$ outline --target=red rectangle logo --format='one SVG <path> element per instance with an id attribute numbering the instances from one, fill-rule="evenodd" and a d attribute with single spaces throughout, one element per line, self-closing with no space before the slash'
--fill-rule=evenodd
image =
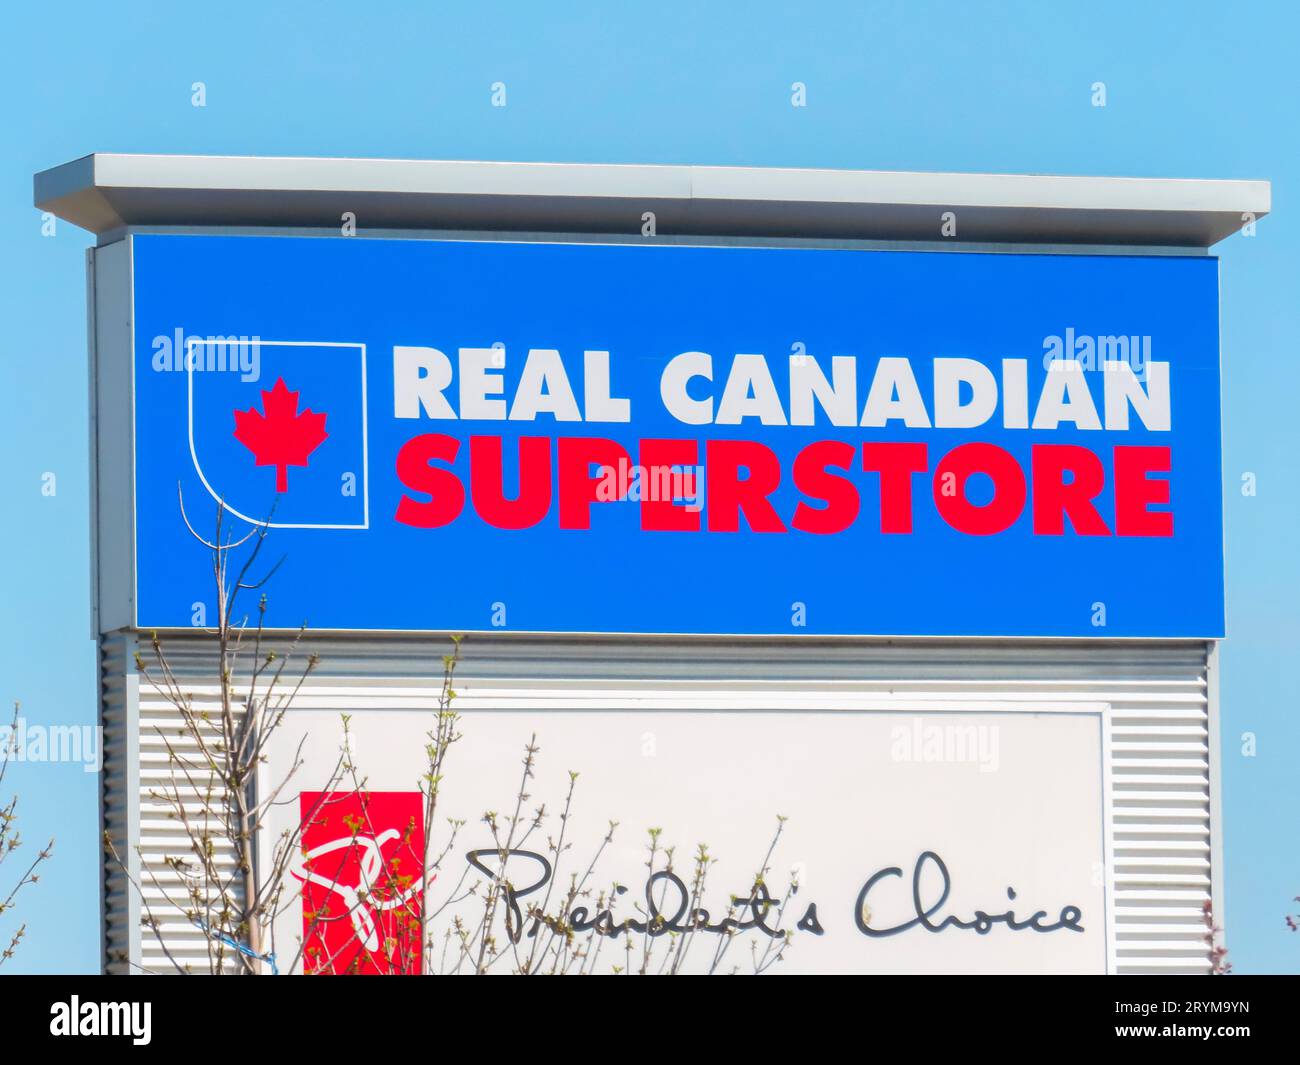
<path id="1" fill-rule="evenodd" d="M 421 966 L 422 867 L 424 847 L 423 798 L 421 792 L 302 792 L 300 798 L 302 829 L 299 853 L 290 870 L 302 886 L 304 973 L 317 975 L 420 974 Z"/>

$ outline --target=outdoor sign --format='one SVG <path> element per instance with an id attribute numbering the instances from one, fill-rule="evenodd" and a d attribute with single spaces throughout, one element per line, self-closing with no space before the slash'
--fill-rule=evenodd
<path id="1" fill-rule="evenodd" d="M 301 792 L 299 812 L 301 834 L 288 868 L 299 893 L 302 914 L 301 967 L 308 974 L 354 973 L 360 975 L 417 974 L 421 971 L 420 932 L 422 888 L 418 870 L 424 859 L 423 798 L 419 791 L 388 793 L 356 789 L 346 792 Z"/>
<path id="2" fill-rule="evenodd" d="M 142 627 L 191 626 L 207 597 L 208 552 L 184 528 L 210 533 L 220 499 L 232 529 L 268 525 L 267 559 L 286 558 L 268 588 L 268 625 L 319 629 L 912 636 L 1221 637 L 1223 632 L 1217 261 L 1203 256 L 1094 256 L 486 242 L 331 237 L 136 235 L 133 239 L 135 621 Z"/>
<path id="3" fill-rule="evenodd" d="M 485 917 L 486 888 L 505 857 L 506 892 L 493 912 L 491 931 L 500 955 L 493 968 L 509 971 L 554 946 L 551 931 L 564 926 L 594 952 L 583 965 L 600 973 L 638 962 L 647 947 L 658 966 L 692 932 L 685 971 L 701 972 L 730 938 L 721 970 L 746 969 L 791 936 L 778 971 L 827 973 L 1101 973 L 1113 971 L 1113 906 L 1107 872 L 1111 841 L 1108 727 L 1104 704 L 891 703 L 799 712 L 797 726 L 777 725 L 770 710 L 689 711 L 654 709 L 605 714 L 548 710 L 520 826 L 510 830 L 524 751 L 537 724 L 535 710 L 506 709 L 470 692 L 458 704 L 466 744 L 446 761 L 429 853 L 440 860 L 425 891 L 437 972 L 475 967 L 459 955 L 455 929 L 477 930 Z M 263 786 L 272 787 L 301 759 L 294 781 L 303 802 L 276 804 L 262 841 L 266 863 L 277 840 L 305 822 L 304 850 L 317 876 L 299 895 L 297 872 L 275 928 L 279 964 L 318 972 L 416 972 L 409 938 L 392 929 L 394 916 L 414 925 L 419 909 L 417 870 L 428 710 L 370 710 L 349 722 L 358 778 L 376 792 L 320 795 L 337 760 L 343 730 L 336 712 L 293 709 L 270 744 Z M 693 857 L 703 843 L 712 861 L 702 890 L 695 889 Z M 655 858 L 647 851 L 652 827 L 661 828 Z M 762 889 L 754 891 L 755 875 L 767 860 Z M 533 828 L 534 811 L 543 805 L 549 813 Z M 395 877 L 380 858 L 399 858 Z M 569 804 L 570 769 L 578 773 Z M 670 870 L 663 849 L 676 848 Z"/>

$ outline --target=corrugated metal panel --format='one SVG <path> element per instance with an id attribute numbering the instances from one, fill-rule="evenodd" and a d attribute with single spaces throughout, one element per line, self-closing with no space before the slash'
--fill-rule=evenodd
<path id="1" fill-rule="evenodd" d="M 116 634 L 101 641 L 102 673 L 100 718 L 103 729 L 104 762 L 101 777 L 101 829 L 130 874 L 114 859 L 107 846 L 103 847 L 102 890 L 104 913 L 102 945 L 104 970 L 115 975 L 132 971 L 132 963 L 139 963 L 140 919 L 138 894 L 131 888 L 131 880 L 139 877 L 133 848 L 137 833 L 139 791 L 138 774 L 130 755 L 135 745 L 135 702 L 132 669 L 128 668 L 131 639 Z"/>
<path id="2" fill-rule="evenodd" d="M 828 708 L 862 694 L 982 702 L 1016 700 L 1104 702 L 1112 707 L 1112 762 L 1117 956 L 1120 973 L 1207 973 L 1210 965 L 1201 914 L 1211 890 L 1208 647 L 1199 643 L 1111 643 L 693 639 L 545 638 L 498 635 L 467 638 L 457 676 L 458 710 L 525 709 L 607 709 L 677 705 L 719 709 L 769 693 L 781 707 Z M 440 686 L 445 642 L 426 637 L 318 637 L 307 642 L 321 660 L 298 705 L 351 711 L 432 706 Z M 176 713 L 156 691 L 140 690 L 139 703 L 138 834 L 147 868 L 167 884 L 161 856 L 182 840 L 148 793 L 166 780 L 167 758 L 157 730 L 176 726 Z M 126 639 L 105 640 L 105 724 L 119 731 L 106 735 L 105 808 L 110 833 L 126 832 L 122 819 L 129 806 L 118 793 L 131 768 L 122 765 L 131 737 L 120 725 Z M 170 664 L 196 698 L 215 697 L 212 644 L 194 634 L 178 634 L 164 639 Z M 207 967 L 202 936 L 182 924 L 166 928 L 169 950 L 199 967 Z M 118 945 L 127 937 L 121 883 L 106 874 L 109 942 Z M 143 968 L 167 968 L 161 946 L 137 932 L 134 945 Z"/>

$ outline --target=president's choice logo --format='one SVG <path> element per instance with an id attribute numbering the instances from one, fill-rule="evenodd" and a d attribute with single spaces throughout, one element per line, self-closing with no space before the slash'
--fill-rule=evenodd
<path id="1" fill-rule="evenodd" d="M 51 1007 L 50 1032 L 52 1036 L 109 1037 L 130 1037 L 133 1044 L 139 1046 L 149 1045 L 151 1038 L 151 1002 L 83 1002 L 74 994 L 69 1001 L 55 1002 Z"/>
<path id="2" fill-rule="evenodd" d="M 365 399 L 365 346 L 360 344 L 259 341 L 261 377 L 255 381 L 238 374 L 199 373 L 200 358 L 187 369 L 188 441 L 194 466 L 208 492 L 245 521 L 280 528 L 362 529 L 368 526 L 369 495 Z M 204 341 L 192 340 L 193 351 L 202 353 Z"/>
<path id="3" fill-rule="evenodd" d="M 300 850 L 289 871 L 302 885 L 304 970 L 311 975 L 419 974 L 421 967 L 420 937 L 423 890 L 420 876 L 424 861 L 423 796 L 418 792 L 301 793 L 302 829 Z"/>

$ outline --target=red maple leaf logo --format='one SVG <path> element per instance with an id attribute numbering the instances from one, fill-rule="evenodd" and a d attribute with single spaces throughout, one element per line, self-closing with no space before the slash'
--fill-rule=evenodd
<path id="1" fill-rule="evenodd" d="M 233 436 L 254 454 L 257 466 L 274 465 L 276 469 L 276 492 L 287 492 L 287 466 L 308 466 L 308 457 L 328 436 L 325 430 L 326 413 L 314 413 L 309 409 L 297 414 L 299 393 L 288 389 L 280 377 L 272 389 L 261 393 L 264 412 L 234 410 L 236 427 Z"/>

